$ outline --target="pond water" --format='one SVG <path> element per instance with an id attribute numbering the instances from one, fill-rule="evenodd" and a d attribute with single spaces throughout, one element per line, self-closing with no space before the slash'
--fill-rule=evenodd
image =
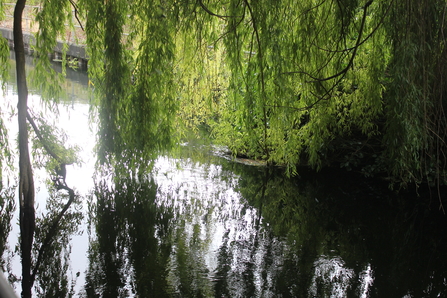
<path id="1" fill-rule="evenodd" d="M 398 194 L 389 190 L 385 182 L 364 179 L 353 174 L 332 169 L 316 174 L 303 169 L 298 177 L 286 178 L 281 168 L 270 168 L 241 164 L 221 155 L 213 148 L 192 140 L 182 145 L 180 157 L 161 156 L 156 160 L 153 172 L 139 180 L 129 176 L 120 177 L 113 183 L 94 175 L 94 124 L 88 125 L 89 97 L 86 74 L 71 72 L 66 84 L 69 104 L 59 106 L 61 114 L 56 123 L 68 133 L 70 143 L 77 144 L 82 148 L 83 166 L 70 166 L 67 170 L 67 184 L 80 194 L 84 220 L 79 233 L 71 236 L 70 264 L 66 272 L 75 297 L 442 297 L 447 296 L 447 247 L 446 218 L 438 209 L 438 198 L 421 188 L 417 197 L 410 192 Z M 37 214 L 44 214 L 48 192 L 43 182 L 46 174 L 38 172 Z M 4 254 L 3 258 L 10 258 L 13 273 L 20 275 L 20 261 L 17 256 Z M 11 82 L 4 98 L 13 107 L 16 101 L 14 86 Z M 14 223 L 8 246 L 13 247 L 17 241 L 18 229 Z M 29 99 L 35 109 L 39 109 L 40 97 L 36 94 Z M 13 134 L 15 122 L 13 117 L 11 129 Z"/>

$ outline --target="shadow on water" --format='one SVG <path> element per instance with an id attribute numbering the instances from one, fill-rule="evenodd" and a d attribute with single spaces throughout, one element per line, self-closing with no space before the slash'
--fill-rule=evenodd
<path id="1" fill-rule="evenodd" d="M 383 297 L 438 297 L 446 295 L 446 253 L 445 216 L 429 209 L 424 203 L 425 199 L 393 194 L 382 182 L 363 179 L 336 171 L 328 171 L 317 174 L 303 172 L 300 178 L 285 178 L 281 170 L 243 165 L 196 150 L 190 144 L 182 159 L 158 158 L 152 177 L 140 182 L 127 177 L 118 179 L 112 188 L 103 184 L 96 184 L 95 197 L 97 203 L 90 214 L 93 230 L 89 253 L 90 262 L 86 287 L 87 297 Z"/>
<path id="2" fill-rule="evenodd" d="M 274 284 L 278 286 L 275 291 L 285 297 L 437 297 L 446 295 L 446 255 L 445 216 L 435 211 L 429 212 L 428 206 L 423 203 L 426 198 L 405 195 L 398 196 L 389 191 L 386 184 L 364 179 L 337 171 L 326 171 L 317 175 L 303 173 L 301 178 L 289 180 L 264 170 L 256 176 L 249 176 L 240 181 L 240 191 L 262 215 L 264 222 L 275 236 L 283 237 L 287 248 L 282 255 L 283 260 L 280 272 L 276 276 Z M 263 180 L 262 186 L 254 191 L 254 182 Z"/>

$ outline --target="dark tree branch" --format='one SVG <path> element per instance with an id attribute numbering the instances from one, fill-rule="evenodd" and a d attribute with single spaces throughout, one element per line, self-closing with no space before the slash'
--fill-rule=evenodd
<path id="1" fill-rule="evenodd" d="M 324 96 L 318 96 L 318 99 L 313 103 L 305 107 L 299 108 L 292 107 L 288 106 L 271 106 L 278 108 L 284 108 L 291 109 L 297 111 L 304 111 L 313 108 L 316 104 L 325 99 L 325 97 L 329 95 L 338 83 L 341 82 L 352 63 L 355 55 L 355 52 L 351 57 L 350 62 L 346 68 L 339 73 L 328 78 L 324 79 L 320 79 L 313 77 L 309 74 L 305 72 L 298 71 L 292 72 L 285 72 L 281 74 L 305 74 L 313 78 L 315 82 L 320 82 L 332 79 L 338 76 L 343 75 L 329 90 L 326 90 Z M 337 51 L 320 49 L 326 51 L 333 53 L 339 52 L 343 52 L 355 50 L 369 39 L 378 29 L 383 23 L 385 18 L 388 14 L 395 0 L 392 1 L 381 18 L 378 24 L 366 38 L 359 42 L 364 25 L 366 16 L 366 9 L 371 5 L 373 1 L 371 0 L 366 3 L 363 7 L 364 11 L 359 37 L 355 46 L 347 49 Z"/>
<path id="2" fill-rule="evenodd" d="M 49 155 L 59 162 L 62 163 L 62 161 L 60 157 L 47 145 L 39 129 L 35 123 L 28 110 L 27 113 L 27 119 L 33 128 L 33 129 L 42 145 Z"/>
<path id="3" fill-rule="evenodd" d="M 347 72 L 352 66 L 357 53 L 358 48 L 359 48 L 362 37 L 362 35 L 367 15 L 367 8 L 372 2 L 373 1 L 369 1 L 364 7 L 364 12 L 363 14 L 361 26 L 359 31 L 359 35 L 357 39 L 356 44 L 353 49 L 353 52 L 347 66 L 339 72 L 335 74 L 325 78 L 318 78 L 306 72 L 298 72 L 296 73 L 301 73 L 306 75 L 316 82 L 322 82 L 330 80 L 336 78 L 340 76 L 344 76 Z"/>
<path id="4" fill-rule="evenodd" d="M 395 0 L 393 0 L 388 6 L 388 7 L 385 12 L 380 19 L 378 23 L 374 28 L 359 44 L 352 47 L 340 50 L 331 50 L 318 47 L 321 50 L 326 52 L 335 53 L 347 52 L 352 51 L 355 47 L 360 46 L 371 38 L 378 29 L 380 28 L 389 12 Z M 371 5 L 372 1 L 370 1 L 363 7 L 367 7 Z M 289 73 L 284 73 L 287 74 Z"/>
<path id="5" fill-rule="evenodd" d="M 31 276 L 31 285 L 34 283 L 36 275 L 38 271 L 46 250 L 51 243 L 58 230 L 59 224 L 63 216 L 71 205 L 75 198 L 74 190 L 67 186 L 65 182 L 65 177 L 63 177 L 62 183 L 57 176 L 56 180 L 54 180 L 57 190 L 66 190 L 70 196 L 68 201 L 53 222 L 39 250 L 37 260 L 35 264 L 34 269 Z M 65 164 L 62 160 L 46 143 L 39 129 L 35 123 L 28 110 L 26 116 L 28 121 L 31 125 L 39 140 L 49 155 L 53 158 L 59 162 L 61 167 L 63 166 L 65 171 Z"/>
<path id="6" fill-rule="evenodd" d="M 83 26 L 78 16 L 78 7 L 76 3 L 72 0 L 69 0 L 69 1 L 73 7 L 74 8 L 75 16 L 75 17 L 79 24 L 82 30 L 85 31 Z"/>
<path id="7" fill-rule="evenodd" d="M 20 243 L 22 266 L 22 298 L 32 298 L 32 286 L 31 273 L 32 259 L 31 257 L 34 237 L 35 225 L 35 215 L 34 202 L 35 196 L 34 181 L 29 153 L 28 140 L 28 128 L 26 122 L 28 91 L 26 79 L 25 62 L 25 54 L 23 37 L 22 22 L 23 11 L 27 0 L 17 0 L 14 10 L 13 30 L 14 44 L 14 49 L 16 57 L 16 74 L 18 97 L 18 103 L 17 107 L 18 115 L 18 132 L 19 154 L 19 192 L 18 192 L 20 208 L 20 213 L 19 217 L 20 225 Z"/>
<path id="8" fill-rule="evenodd" d="M 314 9 L 316 9 L 325 3 L 328 0 L 323 0 L 319 3 L 318 3 L 314 6 L 302 12 L 301 15 L 305 14 Z"/>
<path id="9" fill-rule="evenodd" d="M 264 66 L 263 59 L 263 50 L 261 45 L 261 41 L 258 28 L 256 19 L 251 6 L 248 0 L 243 0 L 245 2 L 251 17 L 254 31 L 258 48 L 258 58 L 260 66 L 260 73 L 261 85 L 263 105 L 262 109 L 263 113 L 263 122 L 264 144 L 260 144 L 260 145 L 267 157 L 269 156 L 269 152 L 266 144 L 268 127 L 267 126 L 267 114 L 265 98 L 266 94 L 265 87 Z M 258 142 L 259 143 L 259 139 Z"/>
<path id="10" fill-rule="evenodd" d="M 332 84 L 331 88 L 325 90 L 325 93 L 321 96 L 316 96 L 317 100 L 311 104 L 307 106 L 300 108 L 288 107 L 297 111 L 302 111 L 309 110 L 321 101 L 327 99 L 338 84 L 343 80 L 346 75 L 348 71 L 352 66 L 358 49 L 359 48 L 366 19 L 367 13 L 367 8 L 371 5 L 373 1 L 372 0 L 367 2 L 363 8 L 364 10 L 361 26 L 359 31 L 359 35 L 357 39 L 356 44 L 353 48 L 354 52 L 352 54 L 347 66 L 339 72 L 331 76 L 324 78 L 318 78 L 306 72 L 289 72 L 286 74 L 299 73 L 304 74 L 310 77 L 314 81 L 312 82 L 318 83 L 324 88 L 321 84 L 322 82 L 337 78 L 339 79 L 333 84 Z"/>
<path id="11" fill-rule="evenodd" d="M 245 15 L 245 8 L 244 6 L 244 11 L 242 15 L 240 17 L 239 15 L 240 19 L 233 27 L 235 27 L 227 31 L 224 33 L 218 38 L 214 41 L 214 45 L 215 44 L 220 40 L 226 36 L 233 32 L 233 30 L 232 29 L 234 29 L 235 32 L 236 30 L 236 28 L 243 22 Z"/>

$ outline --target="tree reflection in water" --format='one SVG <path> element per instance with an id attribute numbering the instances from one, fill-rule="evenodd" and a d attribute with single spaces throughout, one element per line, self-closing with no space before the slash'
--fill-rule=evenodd
<path id="1" fill-rule="evenodd" d="M 10 255 L 6 258 L 3 257 L 5 252 L 11 253 L 10 248 L 7 243 L 8 237 L 12 229 L 12 221 L 14 212 L 16 208 L 15 203 L 15 186 L 4 185 L 2 179 L 1 166 L 0 168 L 0 257 L 0 275 L 3 272 L 7 272 L 5 269 L 10 266 Z"/>
<path id="2" fill-rule="evenodd" d="M 96 184 L 90 216 L 92 234 L 89 252 L 90 263 L 87 274 L 86 291 L 88 297 L 381 297 L 427 297 L 445 293 L 446 237 L 442 231 L 445 217 L 438 218 L 435 212 L 424 214 L 428 207 L 413 198 L 400 199 L 380 183 L 331 172 L 317 174 L 305 173 L 299 178 L 287 179 L 282 175 L 281 170 L 246 166 L 208 155 L 198 157 L 187 153 L 184 159 L 159 158 L 152 176 L 138 181 L 129 177 L 119 177 L 112 186 L 104 182 Z"/>
<path id="3" fill-rule="evenodd" d="M 163 297 L 168 295 L 168 286 L 166 276 L 167 263 L 171 249 L 171 242 L 164 240 L 166 236 L 171 234 L 169 224 L 171 215 L 169 210 L 165 210 L 160 206 L 156 207 L 156 186 L 152 180 L 138 182 L 134 179 L 127 177 L 110 187 L 104 182 L 96 184 L 95 195 L 97 203 L 93 206 L 91 223 L 94 227 L 94 233 L 90 242 L 89 255 L 90 262 L 86 279 L 86 292 L 88 297 L 127 297 L 137 293 L 142 297 Z"/>

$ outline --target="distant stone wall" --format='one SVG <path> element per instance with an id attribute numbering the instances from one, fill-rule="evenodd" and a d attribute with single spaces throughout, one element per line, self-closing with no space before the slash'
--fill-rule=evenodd
<path id="1" fill-rule="evenodd" d="M 70 60 L 76 58 L 79 68 L 87 70 L 88 58 L 85 49 L 85 33 L 75 17 L 75 13 L 73 10 L 72 19 L 73 26 L 67 26 L 66 35 L 60 39 L 65 41 L 68 45 L 67 56 Z M 40 10 L 41 6 L 31 5 L 26 5 L 23 12 L 22 25 L 26 54 L 34 55 L 32 46 L 35 42 L 34 34 L 39 30 L 38 22 L 35 21 L 36 12 Z M 6 2 L 3 3 L 5 11 L 4 19 L 0 21 L 0 30 L 2 34 L 8 41 L 11 49 L 13 49 L 13 16 L 15 5 L 14 1 L 10 3 Z M 53 60 L 60 61 L 62 55 L 63 43 L 58 41 L 53 53 L 48 53 Z"/>
<path id="2" fill-rule="evenodd" d="M 84 70 L 88 69 L 87 68 L 88 62 L 88 58 L 85 50 L 85 46 L 70 44 L 68 47 L 66 54 L 68 59 L 76 59 L 78 63 L 78 67 Z M 23 33 L 25 48 L 25 52 L 30 55 L 33 55 L 34 53 L 32 46 L 35 42 L 35 39 L 33 35 L 29 33 Z M 3 37 L 7 39 L 10 47 L 13 50 L 14 46 L 13 30 L 8 28 L 0 28 L 1 33 Z M 51 58 L 57 61 L 61 59 L 63 51 L 63 43 L 58 41 L 53 53 L 49 53 L 51 56 Z"/>
<path id="3" fill-rule="evenodd" d="M 33 51 L 31 45 L 35 44 L 35 39 L 33 35 L 31 34 L 25 33 L 23 34 L 25 49 L 26 53 L 32 55 Z M 0 28 L 3 37 L 6 38 L 11 49 L 13 49 L 14 45 L 13 30 L 8 28 Z"/>

